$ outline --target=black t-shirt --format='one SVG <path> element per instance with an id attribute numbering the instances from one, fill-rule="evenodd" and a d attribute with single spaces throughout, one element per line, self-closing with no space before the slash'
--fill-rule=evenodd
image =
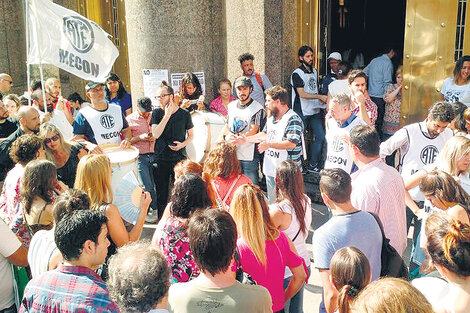
<path id="1" fill-rule="evenodd" d="M 19 125 L 18 120 L 9 118 L 7 118 L 4 123 L 1 123 L 0 126 L 0 138 L 6 138 L 9 136 L 18 129 Z"/>
<path id="2" fill-rule="evenodd" d="M 178 151 L 171 150 L 168 146 L 175 141 L 183 142 L 186 138 L 186 131 L 194 127 L 193 126 L 190 113 L 186 110 L 180 108 L 169 119 L 160 137 L 155 141 L 155 153 L 157 160 L 170 161 L 178 161 L 184 159 L 186 156 L 186 151 L 184 147 Z M 160 108 L 152 110 L 152 115 L 150 125 L 158 124 L 162 121 L 164 114 L 164 110 Z"/>

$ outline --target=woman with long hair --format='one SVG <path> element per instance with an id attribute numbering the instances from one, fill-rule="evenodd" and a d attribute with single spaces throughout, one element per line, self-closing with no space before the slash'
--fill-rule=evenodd
<path id="1" fill-rule="evenodd" d="M 237 156 L 237 151 L 235 145 L 223 141 L 215 144 L 210 151 L 207 159 L 204 163 L 204 173 L 210 176 L 211 184 L 215 194 L 218 206 L 228 211 L 234 193 L 238 187 L 244 184 L 253 184 L 250 178 L 242 173 L 240 162 Z"/>
<path id="2" fill-rule="evenodd" d="M 40 135 L 43 140 L 46 153 L 46 158 L 54 163 L 57 169 L 57 175 L 58 179 L 66 184 L 70 189 L 74 185 L 78 162 L 81 157 L 87 154 L 87 152 L 81 144 L 75 143 L 71 143 L 65 140 L 61 132 L 54 124 L 48 123 L 43 123 L 40 127 Z"/>
<path id="3" fill-rule="evenodd" d="M 107 156 L 102 154 L 96 155 L 92 153 L 81 158 L 78 165 L 76 178 L 74 188 L 82 190 L 86 192 L 90 198 L 91 209 L 98 210 L 102 210 L 106 215 L 108 219 L 107 226 L 111 244 L 108 248 L 108 257 L 116 252 L 116 249 L 130 242 L 136 241 L 140 238 L 151 199 L 149 192 L 142 192 L 140 203 L 140 212 L 135 225 L 124 222 L 116 205 L 112 204 L 113 200 L 113 192 L 111 186 L 112 174 L 112 170 L 110 162 Z"/>
<path id="4" fill-rule="evenodd" d="M 452 176 L 443 171 L 436 170 L 427 174 L 422 179 L 419 186 L 421 191 L 434 207 L 444 211 L 451 216 L 464 223 L 470 224 L 470 197 L 464 190 L 455 180 Z"/>
<path id="5" fill-rule="evenodd" d="M 383 98 L 386 104 L 385 109 L 383 128 L 383 132 L 386 136 L 387 139 L 393 135 L 400 127 L 399 122 L 400 124 L 401 100 L 401 91 L 403 79 L 403 67 L 401 64 L 396 71 L 396 83 L 388 85 L 385 90 Z"/>
<path id="6" fill-rule="evenodd" d="M 211 206 L 211 204 L 205 183 L 201 177 L 195 174 L 183 174 L 175 182 L 170 199 L 171 203 L 170 210 L 170 215 L 166 221 L 159 239 L 159 245 L 172 271 L 171 279 L 172 283 L 181 282 L 186 282 L 198 276 L 199 271 L 191 253 L 189 243 L 189 238 L 187 232 L 187 228 L 190 216 L 197 210 L 201 209 L 205 209 Z"/>
<path id="7" fill-rule="evenodd" d="M 354 247 L 345 247 L 335 252 L 330 262 L 331 280 L 334 286 L 338 291 L 338 313 L 349 313 L 352 301 L 356 296 L 371 280 L 371 271 L 369 262 L 366 256 L 358 249 Z"/>
<path id="8" fill-rule="evenodd" d="M 116 104 L 120 106 L 123 114 L 126 116 L 132 113 L 132 101 L 131 96 L 126 90 L 123 84 L 118 75 L 114 73 L 110 73 L 106 79 L 105 89 L 106 97 L 107 102 Z"/>
<path id="9" fill-rule="evenodd" d="M 210 110 L 213 112 L 219 113 L 226 117 L 228 113 L 228 104 L 236 99 L 232 94 L 232 85 L 229 79 L 224 78 L 218 82 L 218 90 L 219 96 L 210 102 Z"/>
<path id="10" fill-rule="evenodd" d="M 180 107 L 189 111 L 200 110 L 205 110 L 206 108 L 204 102 L 199 99 L 203 95 L 203 91 L 199 80 L 195 74 L 188 72 L 183 76 L 178 94 L 179 98 Z"/>
<path id="11" fill-rule="evenodd" d="M 451 103 L 459 101 L 463 103 L 468 106 L 470 106 L 470 86 L 469 82 L 470 72 L 470 55 L 465 55 L 460 57 L 455 64 L 452 76 L 445 79 L 440 92 L 443 99 L 447 102 Z"/>
<path id="12" fill-rule="evenodd" d="M 21 195 L 21 199 L 24 209 L 24 216 L 25 222 L 29 230 L 31 237 L 38 231 L 44 229 L 48 230 L 52 228 L 53 224 L 53 216 L 52 211 L 53 207 L 53 203 L 57 195 L 69 188 L 61 182 L 57 180 L 57 174 L 55 165 L 51 162 L 47 160 L 35 160 L 30 162 L 26 165 L 24 175 L 22 180 Z"/>
<path id="13" fill-rule="evenodd" d="M 3 101 L 8 112 L 9 118 L 16 118 L 16 116 L 21 105 L 20 102 L 18 95 L 14 94 L 9 94 L 3 98 Z"/>
<path id="14" fill-rule="evenodd" d="M 297 293 L 302 286 L 307 276 L 303 259 L 296 254 L 295 247 L 285 234 L 277 229 L 272 222 L 270 217 L 266 198 L 261 190 L 257 186 L 246 184 L 239 187 L 235 193 L 230 208 L 230 212 L 236 223 L 239 237 L 237 241 L 237 251 L 243 271 L 249 274 L 260 285 L 265 287 L 270 292 L 273 303 L 273 312 L 284 312 L 285 302 Z M 284 291 L 284 275 L 287 266 L 292 273 L 292 278 Z"/>
<path id="15" fill-rule="evenodd" d="M 304 260 L 309 269 L 310 263 L 310 257 L 307 249 L 306 242 L 308 234 L 308 230 L 312 220 L 312 215 L 311 200 L 304 192 L 304 188 L 303 179 L 300 167 L 290 159 L 281 163 L 276 172 L 276 201 L 269 206 L 269 212 L 273 223 L 276 228 L 281 231 L 293 242 L 297 252 Z M 302 312 L 303 300 L 303 285 L 298 293 L 292 298 L 286 307 L 286 312 Z M 286 269 L 284 285 L 287 286 L 292 276 L 291 272 Z"/>
<path id="16" fill-rule="evenodd" d="M 470 227 L 469 225 L 442 213 L 434 213 L 427 219 L 425 229 L 427 237 L 426 249 L 431 259 L 433 264 L 441 275 L 449 282 L 449 291 L 434 310 L 439 313 L 461 313 L 468 312 L 470 307 Z"/>
<path id="17" fill-rule="evenodd" d="M 452 108 L 455 116 L 451 123 L 447 126 L 453 131 L 455 137 L 457 135 L 463 136 L 465 136 L 469 133 L 466 127 L 467 122 L 465 118 L 465 112 L 468 108 L 466 105 L 460 102 L 454 102 L 456 103 L 452 103 Z M 470 113 L 470 110 L 468 110 L 468 113 Z"/>

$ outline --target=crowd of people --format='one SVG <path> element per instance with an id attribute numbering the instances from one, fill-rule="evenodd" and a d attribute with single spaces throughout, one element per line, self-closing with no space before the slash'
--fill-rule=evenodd
<path id="1" fill-rule="evenodd" d="M 394 69 L 391 60 L 397 52 L 389 46 L 362 70 L 342 60 L 340 52 L 333 52 L 328 56 L 329 71 L 320 85 L 312 48 L 304 45 L 297 50 L 300 66 L 291 73 L 291 97 L 287 88 L 272 84 L 267 76 L 254 70 L 254 56 L 246 52 L 239 57 L 242 74 L 232 82 L 225 77 L 217 84 L 219 96 L 209 103 L 195 74 L 186 73 L 177 92 L 164 81 L 157 88 L 156 103 L 144 96 L 134 101 L 117 75 L 111 72 L 104 83 L 89 81 L 85 87 L 87 102 L 76 92 L 63 98 L 57 77 L 33 83 L 23 97 L 8 93 L 14 82 L 9 74 L 0 74 L 0 233 L 3 239 L 0 248 L 0 313 L 65 311 L 106 312 L 298 312 L 318 310 L 304 307 L 303 292 L 313 267 L 307 245 L 312 223 L 312 203 L 304 187 L 304 176 L 318 175 L 321 198 L 331 214 L 328 221 L 312 233 L 313 261 L 322 285 L 322 300 L 318 312 L 466 312 L 470 306 L 470 134 L 469 92 L 470 56 L 457 60 L 453 75 L 443 83 L 442 100 L 432 105 L 425 120 L 399 128 L 403 68 Z M 137 150 L 137 174 L 143 188 L 134 201 L 139 211 L 134 222 L 124 220 L 115 199 L 120 196 L 113 185 L 114 167 L 105 150 L 111 145 L 120 151 Z M 194 141 L 196 126 L 191 117 L 194 111 L 220 115 L 225 124 L 201 162 L 189 159 L 185 148 Z M 387 258 L 392 254 L 402 261 L 411 224 L 413 230 L 410 265 L 398 275 Z M 141 240 L 145 222 L 157 224 L 151 240 Z"/>

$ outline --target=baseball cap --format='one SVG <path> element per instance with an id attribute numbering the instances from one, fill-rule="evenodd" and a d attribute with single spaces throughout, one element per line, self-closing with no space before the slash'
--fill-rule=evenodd
<path id="1" fill-rule="evenodd" d="M 104 83 L 99 82 L 95 82 L 91 81 L 90 82 L 89 81 L 85 87 L 85 89 L 87 92 L 91 89 L 95 88 L 95 87 L 100 85 L 104 85 Z"/>
<path id="2" fill-rule="evenodd" d="M 242 87 L 251 87 L 253 86 L 250 78 L 243 76 L 239 77 L 238 77 L 235 82 L 234 85 L 235 88 Z"/>
<path id="3" fill-rule="evenodd" d="M 338 52 L 332 52 L 328 57 L 328 59 L 332 59 L 342 61 L 342 58 L 340 53 Z"/>

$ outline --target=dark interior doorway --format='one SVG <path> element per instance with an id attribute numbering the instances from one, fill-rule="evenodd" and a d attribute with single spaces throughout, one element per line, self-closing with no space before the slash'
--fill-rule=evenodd
<path id="1" fill-rule="evenodd" d="M 352 49 L 350 54 L 355 55 L 359 52 L 363 54 L 365 66 L 375 57 L 381 54 L 382 50 L 387 46 L 392 46 L 396 48 L 398 56 L 393 59 L 395 68 L 402 63 L 402 54 L 404 43 L 405 17 L 406 15 L 406 0 L 327 0 L 330 5 L 330 13 L 329 26 L 330 32 L 328 49 L 329 47 L 329 53 L 336 51 L 342 53 L 349 49 Z"/>

